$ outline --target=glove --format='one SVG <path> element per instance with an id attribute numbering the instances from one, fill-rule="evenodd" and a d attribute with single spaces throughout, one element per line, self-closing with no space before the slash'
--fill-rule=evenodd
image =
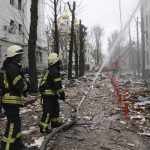
<path id="1" fill-rule="evenodd" d="M 30 90 L 30 85 L 28 81 L 25 81 L 23 82 L 27 84 L 27 88 L 24 92 L 23 90 L 23 96 L 26 97 L 27 97 L 27 94 Z"/>
<path id="2" fill-rule="evenodd" d="M 25 92 L 23 92 L 23 96 L 26 97 L 27 97 L 27 93 Z"/>
<path id="3" fill-rule="evenodd" d="M 59 99 L 61 100 L 65 100 L 65 93 L 63 92 L 58 95 L 60 95 Z"/>
<path id="4" fill-rule="evenodd" d="M 25 91 L 26 93 L 30 91 L 30 83 L 26 80 L 23 81 L 27 84 L 27 90 Z"/>

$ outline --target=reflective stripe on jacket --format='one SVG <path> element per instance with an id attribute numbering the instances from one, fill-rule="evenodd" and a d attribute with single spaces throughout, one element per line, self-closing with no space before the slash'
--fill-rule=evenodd
<path id="1" fill-rule="evenodd" d="M 23 105 L 23 103 L 21 97 L 17 96 L 10 95 L 10 93 L 5 93 L 3 97 L 2 98 L 2 103 L 5 104 L 14 104 Z"/>
<path id="2" fill-rule="evenodd" d="M 42 93 L 44 95 L 54 95 L 55 97 L 56 92 L 53 90 L 49 89 L 45 89 Z"/>

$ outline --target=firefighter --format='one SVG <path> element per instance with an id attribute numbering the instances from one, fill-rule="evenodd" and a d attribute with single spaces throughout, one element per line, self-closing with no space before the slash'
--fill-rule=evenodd
<path id="1" fill-rule="evenodd" d="M 44 75 L 39 87 L 39 92 L 40 90 L 43 101 L 43 114 L 41 120 L 41 121 L 39 124 L 41 133 L 49 133 L 52 131 L 48 127 L 51 122 L 51 128 L 56 128 L 62 125 L 62 122 L 59 121 L 59 111 L 60 111 L 58 99 L 63 100 L 65 100 L 65 94 L 64 90 L 60 76 L 60 65 L 61 61 L 59 55 L 55 53 L 51 53 L 48 58 L 48 69 Z"/>
<path id="2" fill-rule="evenodd" d="M 29 86 L 28 82 L 24 79 L 23 74 L 21 70 L 21 62 L 22 54 L 24 53 L 22 48 L 20 46 L 16 45 L 11 45 L 13 46 L 8 47 L 6 53 L 6 58 L 4 62 L 3 61 L 3 65 L 2 69 L 6 71 L 6 75 L 4 78 L 5 87 L 6 87 L 4 91 L 5 91 L 2 97 L 2 104 L 6 114 L 7 119 L 7 123 L 6 127 L 5 132 L 2 138 L 2 145 L 1 149 L 4 150 L 22 150 L 23 148 L 23 144 L 21 138 L 21 119 L 19 115 L 19 110 L 23 105 L 22 98 L 21 100 L 21 95 L 24 94 L 24 95 L 28 92 L 29 88 Z"/>

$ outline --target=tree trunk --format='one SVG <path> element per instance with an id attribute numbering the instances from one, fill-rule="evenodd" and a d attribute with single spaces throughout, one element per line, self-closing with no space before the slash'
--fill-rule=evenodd
<path id="1" fill-rule="evenodd" d="M 131 65 L 131 70 L 133 71 L 133 75 L 137 74 L 135 72 L 135 60 L 133 52 L 132 42 L 131 35 L 130 26 L 129 28 L 129 38 L 130 50 L 129 57 L 130 61 L 129 61 Z M 130 56 L 130 54 L 131 54 L 131 55 Z"/>
<path id="2" fill-rule="evenodd" d="M 74 0 L 73 5 L 73 9 L 72 11 L 70 7 L 70 9 L 72 13 L 72 17 L 71 28 L 71 32 L 70 37 L 71 35 L 70 40 L 69 56 L 68 71 L 68 79 L 71 79 L 72 77 L 72 61 L 73 49 L 74 35 L 74 29 L 75 15 L 75 10 L 76 4 Z M 68 2 L 69 8 L 70 6 Z"/>
<path id="3" fill-rule="evenodd" d="M 74 39 L 75 53 L 75 75 L 78 79 L 78 50 L 77 41 L 76 34 L 74 35 Z"/>
<path id="4" fill-rule="evenodd" d="M 139 25 L 138 16 L 137 18 L 137 23 L 136 21 L 137 27 L 137 64 L 138 74 L 138 78 L 140 75 L 140 62 L 139 49 Z"/>
<path id="5" fill-rule="evenodd" d="M 30 31 L 28 43 L 28 51 L 29 67 L 29 79 L 31 86 L 30 92 L 32 93 L 36 93 L 38 90 L 38 84 L 37 75 L 36 58 L 36 47 L 37 33 L 37 29 L 38 13 L 38 0 L 33 0 L 35 1 L 31 1 L 31 16 Z"/>
<path id="6" fill-rule="evenodd" d="M 143 2 L 140 3 L 142 3 L 141 6 L 141 33 L 142 47 L 142 76 L 144 80 L 145 77 L 145 44 L 144 31 L 144 23 L 143 10 Z"/>
<path id="7" fill-rule="evenodd" d="M 81 23 L 81 19 L 80 21 L 80 51 L 79 64 L 79 75 L 80 77 L 84 75 L 85 70 L 84 69 L 85 64 L 84 55 L 84 39 L 83 26 Z"/>
<path id="8" fill-rule="evenodd" d="M 54 0 L 54 24 L 55 28 L 54 35 L 54 52 L 58 54 L 59 54 L 59 39 L 58 30 L 57 17 L 57 5 L 58 5 L 56 0 Z"/>

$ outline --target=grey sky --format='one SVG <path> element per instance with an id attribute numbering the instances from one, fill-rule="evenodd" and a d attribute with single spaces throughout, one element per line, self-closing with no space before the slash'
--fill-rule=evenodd
<path id="1" fill-rule="evenodd" d="M 84 24 L 90 28 L 91 27 L 95 25 L 99 25 L 102 27 L 104 27 L 104 32 L 105 34 L 104 39 L 104 43 L 106 46 L 106 41 L 107 37 L 111 34 L 111 32 L 117 29 L 118 30 L 120 30 L 120 23 L 119 4 L 119 0 L 82 0 L 83 12 L 82 10 L 81 15 L 83 20 L 83 24 Z M 123 26 L 125 24 L 126 24 L 130 17 L 137 5 L 139 0 L 121 0 L 122 19 Z M 79 0 L 77 0 L 78 3 Z"/>
<path id="2" fill-rule="evenodd" d="M 95 24 L 98 24 L 105 27 L 114 28 L 120 28 L 119 4 L 119 0 L 82 0 L 84 9 L 82 13 L 84 22 L 89 26 L 91 26 Z M 122 15 L 122 19 L 123 23 L 127 22 L 128 19 L 137 5 L 138 1 L 139 0 L 121 0 Z"/>

